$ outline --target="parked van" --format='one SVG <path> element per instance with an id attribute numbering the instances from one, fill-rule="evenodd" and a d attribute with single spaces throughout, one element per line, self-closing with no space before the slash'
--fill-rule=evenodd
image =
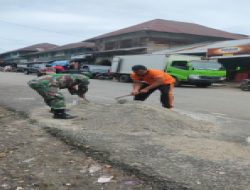
<path id="1" fill-rule="evenodd" d="M 201 57 L 196 56 L 176 55 L 170 55 L 167 59 L 167 65 L 165 71 L 176 79 L 176 86 L 180 86 L 182 84 L 191 84 L 195 85 L 199 87 L 206 87 L 211 85 L 212 83 L 217 82 L 221 82 L 225 80 L 226 78 L 226 71 L 224 67 L 219 63 L 216 61 L 202 60 Z"/>

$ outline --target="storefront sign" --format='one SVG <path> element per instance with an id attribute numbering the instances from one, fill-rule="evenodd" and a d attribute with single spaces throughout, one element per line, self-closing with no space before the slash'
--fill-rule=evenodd
<path id="1" fill-rule="evenodd" d="M 217 48 L 214 48 L 208 49 L 207 55 L 208 57 L 219 56 L 231 56 L 235 55 L 250 54 L 250 44 L 246 45 L 238 46 L 227 47 Z"/>
<path id="2" fill-rule="evenodd" d="M 91 54 L 83 54 L 79 55 L 73 55 L 72 54 L 71 59 L 85 59 L 87 57 L 93 55 Z"/>

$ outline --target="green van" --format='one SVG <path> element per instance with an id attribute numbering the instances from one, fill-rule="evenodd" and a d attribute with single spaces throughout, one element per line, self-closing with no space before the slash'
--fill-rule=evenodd
<path id="1" fill-rule="evenodd" d="M 167 59 L 167 64 L 166 69 L 165 71 L 176 79 L 176 83 L 175 86 L 179 86 L 182 84 L 192 84 L 197 86 L 198 87 L 207 87 L 211 85 L 212 83 L 217 82 L 223 82 L 226 78 L 226 71 L 222 65 L 216 61 L 202 60 L 201 57 L 196 56 L 176 55 L 170 55 Z"/>

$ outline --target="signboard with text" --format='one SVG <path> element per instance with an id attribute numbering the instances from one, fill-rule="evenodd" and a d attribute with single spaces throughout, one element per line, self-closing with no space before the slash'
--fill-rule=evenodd
<path id="1" fill-rule="evenodd" d="M 217 48 L 214 48 L 208 49 L 207 55 L 208 57 L 221 56 L 230 56 L 246 54 L 250 54 L 250 44 L 246 45 L 236 46 L 227 47 Z"/>

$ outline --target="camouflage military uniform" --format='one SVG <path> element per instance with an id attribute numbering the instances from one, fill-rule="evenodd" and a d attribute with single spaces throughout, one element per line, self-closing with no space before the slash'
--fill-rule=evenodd
<path id="1" fill-rule="evenodd" d="M 28 82 L 28 85 L 33 89 L 37 91 L 44 99 L 45 103 L 53 109 L 56 110 L 65 109 L 65 102 L 63 94 L 58 90 L 60 89 L 68 88 L 68 89 L 71 94 L 77 94 L 77 95 L 86 93 L 88 89 L 87 85 L 89 84 L 88 78 L 85 76 L 77 74 L 52 74 L 50 75 L 46 75 L 32 80 Z M 73 88 L 71 88 L 75 86 L 78 85 L 78 90 Z"/>

